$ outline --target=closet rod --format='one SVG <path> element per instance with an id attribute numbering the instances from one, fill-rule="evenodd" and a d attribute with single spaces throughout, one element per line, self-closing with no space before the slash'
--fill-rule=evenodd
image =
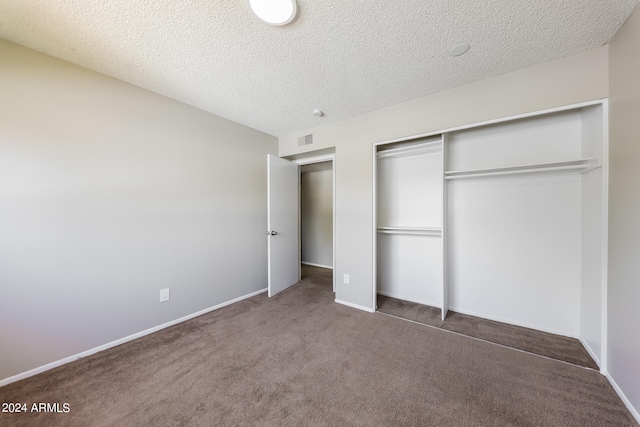
<path id="1" fill-rule="evenodd" d="M 563 162 L 533 165 L 499 168 L 462 171 L 451 171 L 445 172 L 445 179 L 449 180 L 454 179 L 508 175 L 523 174 L 529 174 L 550 172 L 577 171 L 583 173 L 602 166 L 599 159 L 586 159 L 569 162 Z"/>
<path id="2" fill-rule="evenodd" d="M 440 149 L 442 144 L 441 139 L 426 142 L 403 147 L 393 148 L 387 150 L 379 151 L 375 154 L 378 158 L 412 153 L 417 152 Z"/>
<path id="3" fill-rule="evenodd" d="M 416 235 L 435 236 L 439 236 L 443 233 L 441 228 L 429 228 L 407 227 L 378 227 L 376 232 L 383 234 L 393 234 Z"/>

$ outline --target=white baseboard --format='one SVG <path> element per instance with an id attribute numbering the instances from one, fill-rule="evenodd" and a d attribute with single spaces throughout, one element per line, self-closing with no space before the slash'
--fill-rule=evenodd
<path id="1" fill-rule="evenodd" d="M 202 310 L 165 323 L 133 334 L 65 358 L 50 363 L 19 374 L 0 380 L 0 387 L 38 374 L 94 354 L 99 352 L 136 339 L 191 319 L 210 312 L 243 300 L 260 294 L 266 292 L 267 288 L 248 294 Z"/>
<path id="2" fill-rule="evenodd" d="M 626 396 L 622 390 L 616 382 L 608 372 L 603 373 L 607 379 L 621 399 L 636 421 L 640 424 L 640 413 L 638 409 L 636 409 Z"/>
<path id="3" fill-rule="evenodd" d="M 364 311 L 371 313 L 375 313 L 375 310 L 371 309 L 371 308 L 355 304 L 340 300 L 336 299 L 335 298 L 335 302 L 346 306 Z"/>
<path id="4" fill-rule="evenodd" d="M 416 303 L 423 305 L 426 305 L 437 308 L 441 308 L 439 304 L 432 302 L 405 297 L 400 295 L 398 295 L 391 293 L 379 291 L 377 291 L 377 294 L 388 297 Z"/>
<path id="5" fill-rule="evenodd" d="M 596 355 L 596 354 L 586 341 L 579 337 L 578 339 L 583 346 L 596 363 L 599 368 L 601 368 L 601 364 L 600 360 L 599 355 Z"/>
<path id="6" fill-rule="evenodd" d="M 329 269 L 333 270 L 333 268 L 334 267 L 325 265 L 314 263 L 302 261 L 301 264 L 317 267 Z"/>

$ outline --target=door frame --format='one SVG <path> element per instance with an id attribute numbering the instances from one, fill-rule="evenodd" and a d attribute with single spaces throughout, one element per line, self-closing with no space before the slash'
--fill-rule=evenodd
<path id="1" fill-rule="evenodd" d="M 332 240 L 332 271 L 333 269 L 332 280 L 333 292 L 336 292 L 336 273 L 335 275 L 336 267 L 336 171 L 335 154 L 328 154 L 323 155 L 301 158 L 292 161 L 300 166 L 330 161 L 332 164 Z M 299 231 L 298 235 L 299 239 L 299 244 L 300 258 L 301 260 L 301 251 L 302 247 L 301 242 L 301 211 L 299 211 Z M 299 178 L 301 177 L 301 173 L 299 170 Z M 302 191 L 300 185 L 298 191 Z M 300 194 L 299 197 L 301 201 Z"/>

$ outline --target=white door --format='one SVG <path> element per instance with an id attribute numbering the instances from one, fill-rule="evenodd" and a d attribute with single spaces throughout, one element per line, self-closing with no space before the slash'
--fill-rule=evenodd
<path id="1" fill-rule="evenodd" d="M 300 278 L 299 239 L 299 174 L 298 165 L 272 155 L 267 155 L 267 179 L 268 191 L 267 195 L 268 223 L 268 296 L 271 297 L 298 282 Z"/>

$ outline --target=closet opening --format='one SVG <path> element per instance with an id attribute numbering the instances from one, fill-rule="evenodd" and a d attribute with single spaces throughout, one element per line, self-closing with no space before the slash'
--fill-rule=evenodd
<path id="1" fill-rule="evenodd" d="M 300 159 L 296 161 L 300 166 L 300 254 L 301 264 L 313 268 L 321 268 L 331 271 L 333 292 L 335 292 L 335 279 L 333 272 L 335 256 L 334 246 L 334 177 L 333 156 L 328 157 Z"/>
<path id="2" fill-rule="evenodd" d="M 441 309 L 443 304 L 442 175 L 442 137 L 438 136 L 400 142 L 379 146 L 376 153 L 376 187 L 377 295 L 413 302 Z M 443 320 L 446 313 L 441 310 L 436 310 Z"/>
<path id="3" fill-rule="evenodd" d="M 374 144 L 374 278 L 373 303 L 378 311 L 493 342 L 595 369 L 606 366 L 606 270 L 608 161 L 607 100 L 600 100 L 440 131 L 436 133 Z"/>

